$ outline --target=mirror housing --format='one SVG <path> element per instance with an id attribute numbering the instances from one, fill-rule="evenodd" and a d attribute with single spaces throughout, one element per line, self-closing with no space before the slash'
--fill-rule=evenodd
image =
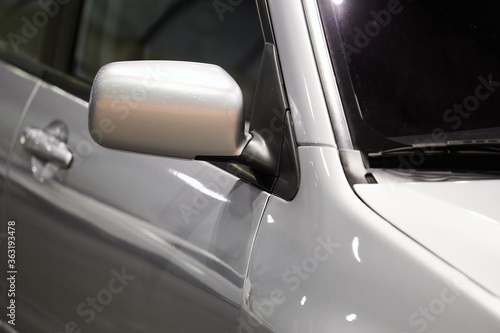
<path id="1" fill-rule="evenodd" d="M 243 96 L 240 88 L 233 78 L 219 66 L 199 63 L 175 61 L 132 61 L 111 63 L 101 68 L 94 79 L 89 104 L 89 130 L 93 139 L 102 146 L 119 150 L 170 157 L 189 159 L 200 157 L 233 157 L 240 156 L 252 136 L 244 131 L 244 111 Z"/>
<path id="2" fill-rule="evenodd" d="M 286 200 L 292 200 L 298 191 L 300 180 L 299 161 L 293 126 L 280 69 L 276 47 L 270 43 L 265 43 L 254 96 L 249 127 L 250 133 L 246 133 L 242 93 L 237 83 L 220 67 L 208 64 L 174 61 L 140 61 L 111 63 L 100 69 L 95 78 L 89 103 L 89 128 L 91 137 L 102 146 L 119 150 L 168 157 L 209 161 L 243 179 Z"/>

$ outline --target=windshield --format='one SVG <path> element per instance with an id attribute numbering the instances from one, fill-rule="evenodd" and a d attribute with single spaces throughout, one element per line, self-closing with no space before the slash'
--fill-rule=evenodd
<path id="1" fill-rule="evenodd" d="M 449 140 L 463 140 L 500 138 L 500 45 L 499 41 L 500 23 L 500 2 L 477 0 L 473 2 L 409 0 L 318 0 L 322 19 L 347 118 L 355 146 L 365 152 L 379 151 L 400 146 L 426 142 L 445 142 Z"/>

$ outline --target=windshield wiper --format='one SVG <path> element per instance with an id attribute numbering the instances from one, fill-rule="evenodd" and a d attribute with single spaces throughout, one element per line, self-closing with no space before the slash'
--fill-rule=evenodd
<path id="1" fill-rule="evenodd" d="M 368 153 L 368 157 L 400 156 L 411 155 L 418 151 L 426 155 L 444 155 L 448 154 L 459 155 L 474 155 L 481 154 L 479 155 L 492 154 L 500 154 L 500 139 L 486 139 L 484 140 L 454 140 L 438 143 L 422 143 L 380 151 L 378 152 Z"/>

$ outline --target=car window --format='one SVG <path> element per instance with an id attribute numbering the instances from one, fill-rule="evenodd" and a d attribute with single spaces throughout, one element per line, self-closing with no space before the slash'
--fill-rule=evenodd
<path id="1" fill-rule="evenodd" d="M 490 1 L 458 2 L 449 0 L 431 1 L 409 1 L 361 0 L 341 1 L 319 0 L 322 15 L 332 56 L 337 73 L 343 71 L 344 75 L 339 75 L 349 122 L 357 147 L 364 151 L 376 151 L 423 142 L 443 142 L 457 140 L 485 140 L 498 138 L 500 126 L 500 117 L 497 111 L 500 103 L 500 94 L 495 92 L 500 76 L 499 48 L 500 26 L 497 16 L 500 6 L 498 2 Z"/>
<path id="2" fill-rule="evenodd" d="M 239 84 L 245 96 L 246 110 L 250 109 L 250 101 L 252 100 L 262 52 L 263 42 L 255 1 L 245 0 L 221 5 L 217 2 L 202 0 L 168 0 L 154 1 L 132 0 L 119 1 L 86 1 L 83 9 L 72 69 L 73 75 L 88 82 L 92 81 L 99 68 L 109 62 L 131 60 L 175 60 L 192 61 L 216 64 L 228 71 Z"/>
<path id="3" fill-rule="evenodd" d="M 52 18 L 55 14 L 55 7 L 47 8 L 39 5 L 37 1 L 9 0 L 0 1 L 0 50 L 4 53 L 13 53 L 21 57 L 36 61 L 40 61 L 43 54 L 44 38 Z"/>

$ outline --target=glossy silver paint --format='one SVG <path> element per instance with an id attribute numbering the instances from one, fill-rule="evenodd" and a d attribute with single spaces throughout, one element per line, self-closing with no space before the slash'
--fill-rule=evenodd
<path id="1" fill-rule="evenodd" d="M 10 158 L 15 144 L 14 139 L 20 133 L 21 125 L 20 121 L 27 110 L 37 88 L 37 79 L 12 66 L 0 60 L 0 82 L 2 82 L 0 92 L 0 199 L 0 218 L 2 222 L 0 224 L 0 244 L 7 244 L 7 224 L 8 218 L 6 215 L 6 189 L 8 182 L 8 171 L 10 167 Z M 7 272 L 4 265 L 7 261 L 7 252 L 0 253 L 1 266 L 0 275 L 0 287 L 2 294 L 0 297 L 0 304 L 4 308 L 6 296 L 6 291 L 4 281 L 7 281 Z M 0 332 L 3 331 L 9 333 L 13 332 L 8 327 L 8 325 L 1 322 L 2 316 L 0 320 Z"/>
<path id="2" fill-rule="evenodd" d="M 87 103 L 47 84 L 38 89 L 33 82 L 20 86 L 34 97 L 27 104 L 25 117 L 13 127 L 12 161 L 6 206 L 7 218 L 20 222 L 18 232 L 26 246 L 19 247 L 23 274 L 19 276 L 19 331 L 24 332 L 62 332 L 67 322 L 76 322 L 83 332 L 352 332 L 498 332 L 500 328 L 500 302 L 497 294 L 492 293 L 494 281 L 471 275 L 471 270 L 480 267 L 476 274 L 491 274 L 480 260 L 477 266 L 470 266 L 481 252 L 479 239 L 475 251 L 447 252 L 446 246 L 458 247 L 462 236 L 477 225 L 479 235 L 496 228 L 482 217 L 456 221 L 462 226 L 475 221 L 457 237 L 455 232 L 426 235 L 433 228 L 432 221 L 420 222 L 435 213 L 445 225 L 454 224 L 447 214 L 465 201 L 459 194 L 470 195 L 469 190 L 483 191 L 482 200 L 473 200 L 464 208 L 497 221 L 498 208 L 486 198 L 495 198 L 498 183 L 491 181 L 467 186 L 454 182 L 442 187 L 429 184 L 356 187 L 356 194 L 346 179 L 335 144 L 306 26 L 301 0 L 269 0 L 287 90 L 300 147 L 301 186 L 296 197 L 288 202 L 266 193 L 207 163 L 131 154 L 102 148 L 93 141 L 87 129 Z M 63 120 L 69 127 L 69 146 L 76 155 L 71 167 L 58 173 L 51 182 L 39 183 L 30 171 L 30 156 L 19 143 L 22 128 L 33 125 L 42 128 L 55 119 Z M 78 312 L 79 306 L 91 297 L 97 298 L 122 269 L 133 278 L 93 319 Z M 411 216 L 405 209 L 415 201 L 432 204 L 432 210 Z M 402 208 L 395 210 L 380 194 L 390 195 Z M 495 251 L 494 237 L 486 243 Z M 448 202 L 440 206 L 436 199 Z"/>
<path id="3" fill-rule="evenodd" d="M 472 278 L 448 262 L 446 257 L 436 255 L 432 248 L 425 247 L 393 226 L 411 222 L 402 209 L 393 215 L 393 203 L 372 187 L 371 201 L 385 202 L 372 207 L 382 207 L 385 214 L 380 217 L 377 210 L 370 209 L 354 192 L 346 180 L 337 149 L 316 143 L 307 148 L 303 141 L 299 151 L 301 171 L 301 183 L 298 195 L 291 203 L 272 196 L 262 220 L 244 287 L 244 298 L 239 330 L 246 332 L 395 332 L 403 333 L 418 332 L 497 332 L 500 328 L 500 300 Z M 293 15 L 299 15 L 298 1 L 269 0 L 273 21 L 283 23 Z M 488 256 L 484 261 L 497 260 L 499 253 L 484 252 L 476 237 L 468 241 L 476 243 L 476 255 L 483 253 Z M 455 234 L 451 231 L 431 238 L 444 242 L 438 246 L 444 247 Z M 295 40 L 284 38 L 277 40 L 281 50 L 291 49 Z M 301 74 L 302 67 L 285 65 L 289 77 Z M 306 89 L 294 91 L 294 100 L 304 100 L 310 95 Z M 444 219 L 448 210 L 435 207 L 425 213 L 431 215 L 435 212 Z M 482 189 L 487 197 L 495 191 L 494 183 L 490 183 Z M 314 118 L 306 111 L 298 122 L 310 123 Z M 330 102 L 330 113 L 342 112 L 342 108 L 333 108 Z M 419 203 L 407 200 L 404 207 L 412 206 Z M 461 259 L 473 263 L 475 257 L 468 256 Z M 461 252 L 454 253 L 455 258 L 467 251 L 464 247 Z M 293 57 L 304 57 L 304 53 L 294 53 Z M 304 6 L 310 9 L 315 7 L 305 1 Z M 295 8 L 295 14 L 284 9 Z M 431 232 L 430 226 L 421 233 Z M 320 50 L 322 45 L 315 45 L 315 50 Z M 413 226 L 418 229 L 415 216 Z M 472 211 L 481 212 L 477 206 Z M 334 119 L 343 115 L 333 114 Z M 429 184 L 420 184 L 424 189 Z M 489 271 L 489 278 L 495 278 Z"/>
<path id="4" fill-rule="evenodd" d="M 389 221 L 397 228 L 464 273 L 484 288 L 500 298 L 500 268 L 497 264 L 500 260 L 500 208 L 497 202 L 497 197 L 490 190 L 499 188 L 500 180 L 476 180 L 471 181 L 435 182 L 420 183 L 414 182 L 382 184 L 359 184 L 355 186 L 356 192 L 365 203 Z"/>
<path id="5" fill-rule="evenodd" d="M 301 1 L 269 1 L 270 13 L 277 42 L 277 46 L 287 93 L 295 129 L 298 145 L 325 145 L 337 147 L 332 131 L 332 127 L 324 97 L 320 79 L 315 61 L 314 55 L 302 6 Z"/>
<path id="6" fill-rule="evenodd" d="M 198 156 L 240 156 L 251 135 L 244 132 L 244 108 L 242 92 L 238 85 L 228 73 L 216 65 L 176 61 L 136 61 L 132 62 L 118 62 L 109 64 L 100 69 L 94 81 L 89 108 L 89 133 L 100 132 L 94 139 L 100 144 L 107 147 L 122 150 L 155 155 L 192 159 Z"/>
<path id="7" fill-rule="evenodd" d="M 308 28 L 321 81 L 330 116 L 332 120 L 332 126 L 334 130 L 335 139 L 339 149 L 353 150 L 353 146 L 347 122 L 335 76 L 320 17 L 317 2 L 308 0 L 302 0 L 303 6 Z"/>
<path id="8" fill-rule="evenodd" d="M 500 300 L 453 267 L 400 231 L 364 204 L 351 188 L 345 178 L 337 149 L 325 147 L 300 147 L 301 183 L 298 195 L 291 203 L 272 196 L 266 209 L 253 250 L 252 258 L 244 288 L 244 307 L 240 324 L 248 332 L 285 332 L 289 333 L 310 332 L 445 332 L 498 332 L 500 325 Z M 451 229 L 448 237 L 454 237 Z"/>
<path id="9" fill-rule="evenodd" d="M 69 124 L 69 147 L 74 151 L 75 159 L 70 168 L 59 172 L 53 179 L 42 184 L 32 174 L 30 164 L 31 155 L 23 149 L 17 137 L 10 173 L 7 200 L 7 217 L 17 221 L 17 235 L 23 238 L 23 246 L 18 246 L 19 268 L 18 283 L 21 287 L 17 295 L 19 317 L 16 327 L 21 332 L 62 332 L 67 322 L 75 322 L 83 332 L 163 332 L 167 329 L 177 332 L 210 331 L 219 332 L 233 332 L 237 329 L 243 282 L 253 242 L 268 194 L 205 162 L 187 161 L 126 153 L 102 148 L 93 141 L 87 129 L 88 103 L 44 83 L 35 96 L 21 125 L 44 127 L 55 118 Z M 87 305 L 87 297 L 96 299 L 101 290 L 106 290 L 111 279 L 123 271 L 133 278 L 100 312 Z"/>
<path id="10" fill-rule="evenodd" d="M 38 80 L 13 66 L 9 65 L 0 60 L 0 77 L 2 82 L 5 82 L 0 90 L 0 99 L 1 103 L 0 108 L 1 115 L 0 128 L 0 198 L 2 207 L 1 211 L 2 215 L 5 211 L 4 192 L 6 177 L 9 161 L 9 155 L 14 144 L 13 139 L 20 131 L 20 125 L 19 121 L 23 116 L 27 109 L 34 95 L 34 89 Z M 5 216 L 0 216 L 4 221 Z M 2 236 L 5 234 L 2 228 Z"/>

